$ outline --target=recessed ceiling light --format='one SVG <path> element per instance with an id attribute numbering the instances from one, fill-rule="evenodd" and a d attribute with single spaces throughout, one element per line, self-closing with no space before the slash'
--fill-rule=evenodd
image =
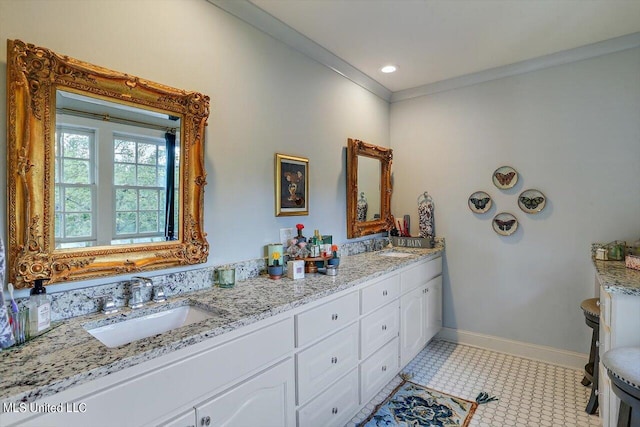
<path id="1" fill-rule="evenodd" d="M 392 73 L 396 71 L 397 69 L 397 67 L 393 65 L 387 65 L 383 67 L 382 67 L 380 71 L 384 73 Z"/>

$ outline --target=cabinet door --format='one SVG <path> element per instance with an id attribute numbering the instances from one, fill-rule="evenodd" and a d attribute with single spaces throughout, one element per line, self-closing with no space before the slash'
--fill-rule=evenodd
<path id="1" fill-rule="evenodd" d="M 294 366 L 292 358 L 287 360 L 255 377 L 246 381 L 216 397 L 206 403 L 196 407 L 196 418 L 199 426 L 295 426 L 294 373 Z"/>
<path id="2" fill-rule="evenodd" d="M 427 312 L 426 285 L 423 285 L 401 297 L 400 310 L 400 328 L 401 344 L 400 348 L 401 358 L 401 367 L 410 362 L 426 344 L 426 318 Z"/>
<path id="3" fill-rule="evenodd" d="M 428 282 L 426 290 L 427 304 L 427 314 L 426 319 L 427 323 L 426 328 L 426 341 L 428 341 L 438 333 L 442 327 L 442 276 L 439 276 Z"/>

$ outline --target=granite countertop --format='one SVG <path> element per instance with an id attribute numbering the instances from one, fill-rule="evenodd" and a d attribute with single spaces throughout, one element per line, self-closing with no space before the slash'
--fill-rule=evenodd
<path id="1" fill-rule="evenodd" d="M 593 261 L 600 283 L 608 293 L 617 293 L 640 296 L 640 270 L 631 269 L 626 267 L 624 261 L 604 261 L 593 259 Z"/>
<path id="2" fill-rule="evenodd" d="M 286 278 L 271 280 L 266 276 L 249 279 L 229 289 L 212 288 L 172 298 L 163 303 L 148 303 L 144 308 L 133 311 L 122 307 L 119 312 L 111 315 L 96 314 L 69 319 L 51 331 L 22 346 L 0 352 L 0 402 L 30 402 L 62 391 L 68 388 L 141 363 L 303 305 L 401 268 L 420 260 L 434 258 L 443 252 L 444 247 L 438 247 L 431 249 L 394 248 L 392 251 L 409 253 L 407 257 L 381 256 L 386 250 L 342 257 L 338 275 L 307 274 L 304 279 L 294 280 Z M 88 333 L 85 328 L 108 324 L 186 304 L 192 304 L 216 312 L 217 316 L 166 333 L 143 339 L 115 348 L 108 348 Z"/>

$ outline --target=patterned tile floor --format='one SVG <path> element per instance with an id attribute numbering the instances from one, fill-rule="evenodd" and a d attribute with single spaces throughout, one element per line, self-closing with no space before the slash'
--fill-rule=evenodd
<path id="1" fill-rule="evenodd" d="M 578 426 L 602 426 L 597 415 L 590 416 L 584 411 L 591 389 L 580 384 L 583 372 L 496 352 L 448 342 L 434 340 L 402 371 L 413 374 L 413 381 L 449 394 L 473 401 L 480 392 L 484 391 L 500 400 L 478 406 L 469 427 L 499 427 L 503 426 L 530 427 L 549 426 L 553 427 Z M 397 376 L 348 423 L 347 427 L 353 427 L 368 417 L 378 403 L 382 402 L 400 382 Z"/>

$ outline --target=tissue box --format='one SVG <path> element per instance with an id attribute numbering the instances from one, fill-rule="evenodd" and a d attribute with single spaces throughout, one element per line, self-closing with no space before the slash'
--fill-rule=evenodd
<path id="1" fill-rule="evenodd" d="M 304 260 L 295 260 L 293 261 L 287 261 L 287 277 L 291 279 L 299 279 L 304 278 Z"/>
<path id="2" fill-rule="evenodd" d="M 626 255 L 625 260 L 625 264 L 627 268 L 636 269 L 636 270 L 640 270 L 640 256 L 632 255 Z"/>

